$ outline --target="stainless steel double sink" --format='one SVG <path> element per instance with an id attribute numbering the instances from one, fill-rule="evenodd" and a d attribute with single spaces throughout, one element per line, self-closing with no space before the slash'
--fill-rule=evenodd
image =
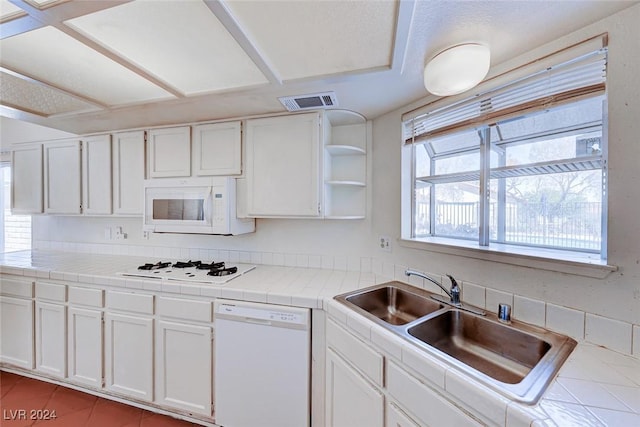
<path id="1" fill-rule="evenodd" d="M 512 399 L 523 403 L 535 404 L 577 344 L 575 340 L 563 335 L 517 321 L 506 323 L 498 321 L 497 315 L 492 313 L 481 315 L 442 304 L 432 298 L 433 294 L 425 290 L 395 281 L 339 295 L 334 298 L 343 304 L 495 390 Z"/>

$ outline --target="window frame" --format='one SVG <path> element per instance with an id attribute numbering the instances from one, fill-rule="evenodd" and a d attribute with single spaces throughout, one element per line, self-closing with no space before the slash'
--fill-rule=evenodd
<path id="1" fill-rule="evenodd" d="M 480 259 L 491 260 L 514 265 L 520 265 L 592 277 L 604 277 L 617 268 L 606 263 L 608 234 L 607 229 L 608 206 L 607 201 L 607 158 L 606 145 L 608 116 L 605 88 L 602 119 L 601 128 L 604 149 L 602 155 L 603 187 L 601 225 L 601 248 L 598 254 L 591 252 L 496 242 L 490 239 L 489 227 L 490 223 L 489 203 L 480 203 L 479 216 L 487 219 L 480 221 L 479 238 L 472 241 L 460 239 L 435 236 L 425 237 L 416 237 L 414 224 L 416 208 L 415 185 L 416 159 L 416 144 L 404 143 L 401 152 L 401 172 L 402 176 L 401 195 L 401 236 L 399 245 L 415 249 L 422 249 Z M 407 140 L 407 116 L 411 119 L 436 108 L 446 108 L 452 105 L 464 104 L 468 98 L 455 97 L 451 100 L 440 100 L 407 113 L 403 117 L 403 141 Z M 549 55 L 549 57 L 572 58 L 576 50 L 580 53 L 592 52 L 594 43 L 598 49 L 606 49 L 606 34 L 587 41 L 576 49 L 568 49 Z M 491 164 L 481 160 L 482 169 L 480 175 L 480 199 L 485 201 L 490 182 Z M 489 157 L 491 150 L 491 123 L 483 123 L 481 131 L 483 135 L 480 151 L 481 157 Z M 510 72 L 500 76 L 500 81 L 510 82 Z M 575 102 L 584 98 L 579 95 L 570 102 Z M 557 59 L 551 59 L 551 63 L 561 64 Z M 431 207 L 430 214 L 432 220 L 434 213 Z M 434 225 L 431 219 L 430 226 L 432 232 Z M 523 70 L 516 70 L 521 76 Z M 594 128 L 585 124 L 584 128 Z M 483 84 L 478 89 L 482 90 Z"/>

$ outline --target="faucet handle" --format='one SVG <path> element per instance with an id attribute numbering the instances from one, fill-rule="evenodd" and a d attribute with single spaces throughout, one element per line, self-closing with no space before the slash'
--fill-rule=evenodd
<path id="1" fill-rule="evenodd" d="M 460 303 L 460 288 L 457 282 L 454 277 L 448 274 L 447 275 L 448 276 L 451 282 L 451 287 L 450 291 L 451 301 L 454 304 L 459 305 Z"/>

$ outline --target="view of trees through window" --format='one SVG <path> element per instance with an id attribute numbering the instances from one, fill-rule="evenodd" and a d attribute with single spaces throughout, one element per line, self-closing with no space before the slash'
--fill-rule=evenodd
<path id="1" fill-rule="evenodd" d="M 489 170 L 488 195 L 486 199 L 488 206 L 489 239 L 493 242 L 600 252 L 602 240 L 603 178 L 603 149 L 602 132 L 603 96 L 561 107 L 475 129 L 466 130 L 436 138 L 415 146 L 415 168 L 416 172 L 414 233 L 415 237 L 438 236 L 478 240 L 480 226 L 481 210 L 480 171 L 484 166 Z M 483 165 L 480 154 L 483 138 L 491 145 L 487 165 Z"/>

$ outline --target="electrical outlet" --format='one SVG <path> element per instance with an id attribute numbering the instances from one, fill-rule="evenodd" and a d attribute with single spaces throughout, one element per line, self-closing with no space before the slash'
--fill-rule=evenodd
<path id="1" fill-rule="evenodd" d="M 391 250 L 392 250 L 390 237 L 386 236 L 380 236 L 379 239 L 378 243 L 381 250 L 387 252 L 391 252 Z"/>
<path id="2" fill-rule="evenodd" d="M 147 230 L 143 230 L 142 237 L 143 239 L 148 240 L 150 236 L 150 232 Z"/>

